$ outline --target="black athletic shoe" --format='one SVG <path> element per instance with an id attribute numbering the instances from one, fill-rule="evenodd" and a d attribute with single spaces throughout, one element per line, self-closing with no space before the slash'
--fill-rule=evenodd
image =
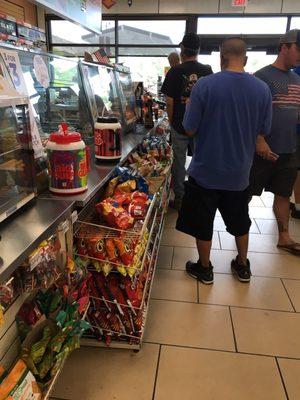
<path id="1" fill-rule="evenodd" d="M 213 267 L 211 263 L 210 262 L 209 267 L 203 267 L 199 262 L 197 263 L 193 263 L 192 261 L 188 261 L 186 264 L 186 271 L 188 275 L 198 280 L 203 283 L 208 285 L 212 284 L 214 280 Z"/>
<path id="2" fill-rule="evenodd" d="M 250 282 L 252 273 L 251 272 L 250 267 L 250 263 L 248 259 L 247 260 L 247 266 L 241 265 L 238 262 L 238 257 L 235 258 L 237 259 L 232 260 L 231 265 L 232 271 L 237 277 L 239 281 L 244 282 Z"/>

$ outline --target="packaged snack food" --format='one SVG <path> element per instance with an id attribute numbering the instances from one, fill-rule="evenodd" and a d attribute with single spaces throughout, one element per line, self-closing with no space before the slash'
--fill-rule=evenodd
<path id="1" fill-rule="evenodd" d="M 102 234 L 96 236 L 88 238 L 88 253 L 90 256 L 103 261 L 103 260 L 107 259 L 106 258 L 105 244 L 104 239 Z"/>
<path id="2" fill-rule="evenodd" d="M 132 263 L 134 255 L 134 250 L 133 245 L 134 247 L 134 241 L 129 239 L 115 238 L 113 240 L 116 247 L 118 251 L 121 261 L 125 266 L 129 266 Z"/>
<path id="3" fill-rule="evenodd" d="M 117 186 L 116 191 L 121 192 L 130 193 L 136 190 L 136 181 L 134 180 L 128 180 L 122 183 Z"/>
<path id="4" fill-rule="evenodd" d="M 46 326 L 43 331 L 43 338 L 39 341 L 33 344 L 30 351 L 30 356 L 34 364 L 37 365 L 40 363 L 46 351 L 48 345 L 51 339 L 51 335 L 52 333 L 50 327 Z"/>
<path id="5" fill-rule="evenodd" d="M 87 255 L 88 253 L 88 244 L 86 239 L 82 237 L 78 237 L 76 240 L 76 244 L 77 252 L 78 255 Z"/>
<path id="6" fill-rule="evenodd" d="M 134 223 L 134 219 L 130 215 L 124 208 L 118 206 L 113 204 L 113 199 L 106 199 L 106 200 L 96 205 L 97 210 L 107 223 L 110 227 L 117 228 L 122 230 L 126 230 L 132 227 Z"/>
<path id="7" fill-rule="evenodd" d="M 18 360 L 13 368 L 1 384 L 0 387 L 0 400 L 16 400 L 20 399 L 29 400 L 40 400 L 42 396 L 41 392 L 34 377 L 27 367 L 23 360 Z M 20 397 L 24 392 L 26 397 Z"/>
<path id="8" fill-rule="evenodd" d="M 117 186 L 119 181 L 119 177 L 118 176 L 110 180 L 107 187 L 104 195 L 104 199 L 110 197 L 112 197 Z"/>
<path id="9" fill-rule="evenodd" d="M 117 248 L 116 246 L 113 238 L 109 238 L 105 239 L 106 252 L 107 252 L 108 259 L 110 262 L 117 263 L 118 261 L 118 255 Z"/>

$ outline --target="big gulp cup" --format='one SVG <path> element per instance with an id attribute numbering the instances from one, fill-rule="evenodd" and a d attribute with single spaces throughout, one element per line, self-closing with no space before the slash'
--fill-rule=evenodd
<path id="1" fill-rule="evenodd" d="M 121 158 L 122 154 L 122 141 L 121 137 L 122 135 L 121 126 L 117 118 L 113 117 L 99 117 L 95 125 L 95 158 L 101 160 L 117 160 Z"/>
<path id="2" fill-rule="evenodd" d="M 59 194 L 77 194 L 86 191 L 88 187 L 88 173 L 90 169 L 90 160 L 89 147 L 87 147 L 81 137 L 80 133 L 68 130 L 68 124 L 61 124 L 58 132 L 52 133 L 46 147 L 48 158 L 49 182 L 49 191 Z"/>

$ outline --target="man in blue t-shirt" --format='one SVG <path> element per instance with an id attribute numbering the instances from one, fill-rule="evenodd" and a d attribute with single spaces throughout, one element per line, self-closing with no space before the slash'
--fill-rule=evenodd
<path id="1" fill-rule="evenodd" d="M 185 193 L 176 228 L 181 231 L 195 237 L 199 254 L 199 259 L 197 263 L 187 262 L 186 269 L 188 274 L 206 284 L 213 284 L 213 267 L 210 262 L 210 253 L 212 241 L 214 217 L 218 208 L 227 227 L 228 232 L 235 236 L 238 252 L 238 256 L 231 263 L 233 273 L 237 275 L 240 281 L 249 282 L 251 275 L 250 264 L 247 258 L 248 246 L 248 234 L 251 224 L 248 212 L 248 197 L 249 175 L 256 147 L 257 136 L 261 133 L 268 134 L 271 126 L 272 112 L 272 102 L 270 90 L 266 84 L 258 79 L 244 72 L 244 67 L 247 60 L 245 42 L 237 37 L 225 41 L 221 47 L 221 58 L 222 72 L 202 78 L 194 86 L 184 119 L 183 125 L 187 133 L 195 136 L 195 149 L 189 170 L 189 178 L 185 188 Z M 264 156 L 275 160 L 276 156 L 268 149 Z M 257 148 L 257 152 L 266 150 Z"/>

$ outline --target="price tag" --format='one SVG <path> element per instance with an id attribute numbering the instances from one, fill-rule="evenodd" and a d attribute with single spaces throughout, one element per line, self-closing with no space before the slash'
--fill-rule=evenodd
<path id="1" fill-rule="evenodd" d="M 9 71 L 14 84 L 16 90 L 22 95 L 27 95 L 27 91 L 20 62 L 19 57 L 17 52 L 12 50 L 0 49 L 0 54 L 1 54 L 6 65 Z"/>
<path id="2" fill-rule="evenodd" d="M 232 0 L 232 6 L 235 7 L 246 7 L 248 4 L 248 0 Z"/>

